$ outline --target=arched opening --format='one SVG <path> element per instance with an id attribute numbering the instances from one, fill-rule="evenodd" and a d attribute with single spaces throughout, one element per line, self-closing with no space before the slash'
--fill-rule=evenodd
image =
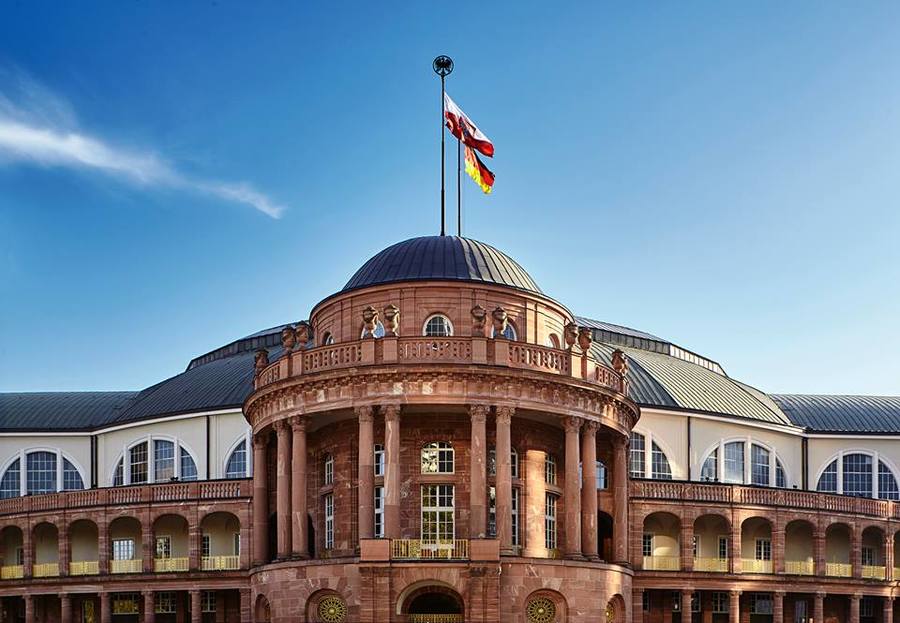
<path id="1" fill-rule="evenodd" d="M 99 531 L 97 526 L 93 521 L 86 519 L 80 519 L 71 523 L 69 527 L 70 556 L 69 575 L 94 575 L 99 573 Z"/>
<path id="2" fill-rule="evenodd" d="M 626 610 L 624 598 L 620 595 L 616 593 L 609 601 L 606 608 L 606 623 L 625 623 Z"/>
<path id="3" fill-rule="evenodd" d="M 118 517 L 110 523 L 109 529 L 110 549 L 111 553 L 110 562 L 110 573 L 140 573 L 142 569 L 143 549 L 141 524 L 135 517 Z"/>
<path id="4" fill-rule="evenodd" d="M 241 541 L 240 536 L 240 520 L 234 515 L 227 512 L 214 512 L 204 517 L 200 522 L 201 536 L 201 570 L 232 570 L 240 568 Z"/>
<path id="5" fill-rule="evenodd" d="M 694 562 L 693 566 L 694 571 L 713 572 L 723 573 L 729 571 L 729 546 L 730 524 L 723 516 L 709 514 L 711 515 L 702 515 L 695 520 L 693 528 L 694 538 L 693 550 Z"/>
<path id="6" fill-rule="evenodd" d="M 602 511 L 598 513 L 598 519 L 597 523 L 598 529 L 598 541 L 599 555 L 600 559 L 607 562 L 613 560 L 613 518 L 608 514 Z"/>
<path id="7" fill-rule="evenodd" d="M 643 521 L 642 550 L 643 570 L 655 570 L 676 571 L 680 569 L 680 520 L 677 516 L 663 512 L 655 512 L 647 516 Z"/>
<path id="8" fill-rule="evenodd" d="M 803 520 L 796 520 L 787 524 L 785 531 L 785 573 L 795 575 L 811 575 L 815 574 L 814 553 L 814 530 L 811 523 Z"/>
<path id="9" fill-rule="evenodd" d="M 771 521 L 762 517 L 752 517 L 745 520 L 741 526 L 741 569 L 743 573 L 761 573 L 768 574 L 773 572 L 772 529 Z"/>
<path id="10" fill-rule="evenodd" d="M 271 612 L 269 603 L 267 599 L 264 595 L 258 595 L 255 606 L 255 621 L 258 623 L 269 623 L 271 620 Z"/>
<path id="11" fill-rule="evenodd" d="M 851 550 L 852 534 L 848 525 L 837 523 L 829 526 L 826 531 L 826 545 L 825 549 L 826 575 L 834 577 L 852 577 Z"/>
<path id="12" fill-rule="evenodd" d="M 0 567 L 0 575 L 4 579 L 9 579 L 22 578 L 24 569 L 24 555 L 23 542 L 24 542 L 22 530 L 16 526 L 6 526 L 0 533 L 0 555 L 2 555 L 2 567 Z"/>
<path id="13" fill-rule="evenodd" d="M 59 575 L 59 538 L 57 526 L 46 522 L 36 525 L 33 532 L 33 543 L 35 558 L 32 571 L 33 577 L 55 577 Z"/>
<path id="14" fill-rule="evenodd" d="M 159 516 L 153 523 L 154 570 L 158 573 L 163 572 L 188 572 L 189 564 L 188 560 L 189 552 L 188 523 L 186 519 L 178 515 L 167 514 Z"/>
<path id="15" fill-rule="evenodd" d="M 861 552 L 862 578 L 884 580 L 886 571 L 885 564 L 884 545 L 885 541 L 884 532 L 879 528 L 875 526 L 869 526 L 863 530 L 861 542 Z"/>
<path id="16" fill-rule="evenodd" d="M 404 602 L 404 611 L 407 623 L 430 623 L 437 618 L 443 623 L 462 623 L 464 619 L 464 607 L 462 598 L 457 592 L 447 586 L 433 585 L 427 585 L 416 589 L 407 596 Z"/>

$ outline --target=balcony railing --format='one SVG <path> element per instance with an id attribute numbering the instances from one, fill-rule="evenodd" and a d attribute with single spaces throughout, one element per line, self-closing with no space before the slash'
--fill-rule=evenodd
<path id="1" fill-rule="evenodd" d="M 680 556 L 644 556 L 642 569 L 646 570 L 669 571 L 676 571 L 680 570 Z"/>
<path id="2" fill-rule="evenodd" d="M 20 579 L 24 577 L 24 565 L 9 565 L 0 567 L 0 579 Z"/>
<path id="3" fill-rule="evenodd" d="M 33 576 L 37 578 L 50 577 L 55 577 L 59 576 L 59 563 L 42 563 L 33 565 Z"/>
<path id="4" fill-rule="evenodd" d="M 434 363 L 484 364 L 531 370 L 562 376 L 572 377 L 624 393 L 624 383 L 621 375 L 597 360 L 573 351 L 508 340 L 453 336 L 444 338 L 411 337 L 368 339 L 295 351 L 290 358 L 281 358 L 262 370 L 255 380 L 257 389 L 287 378 L 344 368 L 386 364 Z"/>
<path id="5" fill-rule="evenodd" d="M 792 575 L 814 575 L 815 569 L 815 563 L 812 561 L 807 561 L 785 560 L 785 573 Z"/>
<path id="6" fill-rule="evenodd" d="M 408 614 L 406 620 L 410 623 L 464 623 L 464 615 L 460 614 Z"/>
<path id="7" fill-rule="evenodd" d="M 711 558 L 699 557 L 694 559 L 693 570 L 703 572 L 719 572 L 723 573 L 729 571 L 729 560 L 726 558 Z"/>
<path id="8" fill-rule="evenodd" d="M 110 573 L 115 574 L 138 573 L 142 572 L 142 559 L 131 559 L 129 560 L 110 560 Z"/>
<path id="9" fill-rule="evenodd" d="M 837 577 L 852 577 L 852 564 L 846 563 L 826 562 L 826 576 Z"/>
<path id="10" fill-rule="evenodd" d="M 396 539 L 391 541 L 391 558 L 399 560 L 468 560 L 468 540 L 434 540 L 412 539 Z"/>
<path id="11" fill-rule="evenodd" d="M 75 576 L 90 575 L 95 575 L 99 574 L 99 561 L 73 561 L 69 563 L 69 575 Z"/>
<path id="12" fill-rule="evenodd" d="M 870 565 L 863 565 L 861 572 L 862 578 L 867 579 L 871 579 L 884 580 L 886 576 L 886 566 Z"/>
<path id="13" fill-rule="evenodd" d="M 742 558 L 741 563 L 741 567 L 742 573 L 750 573 L 769 574 L 773 573 L 773 562 L 770 560 L 762 560 Z"/>
<path id="14" fill-rule="evenodd" d="M 173 558 L 156 558 L 154 561 L 154 569 L 156 573 L 169 572 L 185 572 L 189 570 L 189 559 L 186 557 L 177 557 Z"/>
<path id="15" fill-rule="evenodd" d="M 229 555 L 227 556 L 213 556 L 203 557 L 201 560 L 201 569 L 205 571 L 236 570 L 240 569 L 240 555 Z"/>

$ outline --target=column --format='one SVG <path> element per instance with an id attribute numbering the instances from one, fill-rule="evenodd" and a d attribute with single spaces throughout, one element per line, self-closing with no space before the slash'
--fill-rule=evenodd
<path id="1" fill-rule="evenodd" d="M 582 423 L 581 418 L 570 416 L 564 419 L 565 439 L 565 488 L 564 492 L 565 514 L 565 548 L 564 553 L 566 558 L 575 559 L 583 558 L 581 551 L 581 519 L 579 474 L 580 452 L 579 434 Z"/>
<path id="2" fill-rule="evenodd" d="M 729 540 L 729 548 L 731 573 L 738 574 L 742 572 L 742 534 L 741 529 L 742 519 L 737 513 L 732 514 L 731 533 Z"/>
<path id="3" fill-rule="evenodd" d="M 729 596 L 730 596 L 729 607 L 729 623 L 740 623 L 740 596 L 741 592 L 738 590 L 731 590 Z"/>
<path id="4" fill-rule="evenodd" d="M 772 550 L 771 552 L 773 564 L 773 572 L 780 575 L 785 573 L 785 559 L 786 529 L 785 519 L 783 515 L 779 513 L 772 527 Z"/>
<path id="5" fill-rule="evenodd" d="M 143 591 L 144 613 L 143 623 L 155 623 L 155 594 L 153 590 Z"/>
<path id="6" fill-rule="evenodd" d="M 292 477 L 291 481 L 292 489 L 292 497 L 291 504 L 293 517 L 292 528 L 292 542 L 293 554 L 298 558 L 309 558 L 308 538 L 307 483 L 307 454 L 306 419 L 299 416 L 291 419 L 292 436 L 292 458 L 291 465 Z"/>
<path id="7" fill-rule="evenodd" d="M 495 505 L 497 528 L 497 536 L 500 542 L 500 550 L 502 554 L 514 554 L 512 535 L 512 486 L 511 463 L 511 420 L 514 413 L 514 407 L 504 406 L 497 406 L 496 411 L 496 442 L 495 446 L 496 460 L 495 490 L 496 494 Z M 520 499 L 519 517 L 524 518 L 524 505 Z M 523 455 L 522 461 L 526 460 Z"/>
<path id="8" fill-rule="evenodd" d="M 813 617 L 813 623 L 824 623 L 824 604 L 825 592 L 816 592 L 814 600 Z"/>
<path id="9" fill-rule="evenodd" d="M 772 623 L 783 623 L 784 617 L 784 603 L 785 591 L 774 591 L 773 598 L 773 619 Z"/>
<path id="10" fill-rule="evenodd" d="M 385 420 L 385 508 L 384 512 L 385 536 L 391 539 L 399 539 L 400 533 L 400 405 L 387 405 L 382 408 Z"/>
<path id="11" fill-rule="evenodd" d="M 632 606 L 631 610 L 632 614 L 632 618 L 631 623 L 643 623 L 643 617 L 644 613 L 643 611 L 644 593 L 645 589 L 634 587 L 632 590 Z"/>
<path id="12" fill-rule="evenodd" d="M 888 582 L 894 580 L 894 548 L 893 535 L 890 535 L 885 538 L 884 546 L 885 574 L 885 578 Z"/>
<path id="13" fill-rule="evenodd" d="M 71 556 L 70 554 L 69 527 L 67 521 L 63 520 L 58 526 L 58 558 L 59 572 L 60 576 L 65 576 L 69 575 L 69 564 Z"/>
<path id="14" fill-rule="evenodd" d="M 147 514 L 143 512 L 140 518 L 141 523 L 142 547 L 142 565 L 144 573 L 153 573 L 155 570 L 155 533 L 153 523 L 148 510 Z"/>
<path id="15" fill-rule="evenodd" d="M 190 570 L 200 570 L 202 567 L 202 533 L 198 516 L 195 514 L 190 520 L 188 532 L 189 552 L 189 560 L 188 564 Z"/>
<path id="16" fill-rule="evenodd" d="M 889 596 L 885 596 L 883 604 L 883 623 L 893 623 L 893 597 Z"/>
<path id="17" fill-rule="evenodd" d="M 628 480 L 627 439 L 623 436 L 614 436 L 613 441 L 614 452 L 613 461 L 613 490 L 615 514 L 613 519 L 614 561 L 620 564 L 628 564 Z"/>
<path id="18" fill-rule="evenodd" d="M 692 607 L 691 607 L 693 595 L 693 589 L 686 589 L 681 591 L 681 610 L 682 612 L 681 623 L 691 623 L 692 619 Z"/>
<path id="19" fill-rule="evenodd" d="M 824 529 L 818 528 L 817 529 L 814 535 L 814 541 L 815 575 L 822 576 L 826 575 L 826 547 L 826 534 Z M 822 623 L 818 619 L 815 623 Z"/>
<path id="20" fill-rule="evenodd" d="M 682 571 L 692 572 L 694 560 L 693 555 L 693 546 L 694 536 L 692 516 L 688 513 L 684 518 L 681 528 L 680 541 L 680 563 Z"/>
<path id="21" fill-rule="evenodd" d="M 191 623 L 202 623 L 201 591 L 197 589 L 190 590 L 191 610 Z"/>
<path id="22" fill-rule="evenodd" d="M 470 406 L 470 525 L 469 532 L 470 538 L 485 538 L 487 534 L 487 515 L 486 500 L 487 496 L 486 457 L 486 416 L 489 410 L 487 405 L 478 404 Z M 509 453 L 506 460 L 509 461 Z"/>
<path id="23" fill-rule="evenodd" d="M 862 545 L 862 526 L 858 524 L 851 529 L 851 551 L 852 577 L 859 580 L 862 576 L 862 557 L 861 553 Z"/>
<path id="24" fill-rule="evenodd" d="M 596 463 L 596 439 L 597 423 L 593 421 L 586 421 L 582 428 L 581 447 L 582 467 L 581 510 L 582 552 L 590 560 L 599 560 L 597 524 L 598 509 Z"/>
<path id="25" fill-rule="evenodd" d="M 60 593 L 61 616 L 60 617 L 61 623 L 73 623 L 72 608 L 72 603 L 71 596 L 66 593 Z"/>
<path id="26" fill-rule="evenodd" d="M 358 420 L 358 529 L 359 539 L 371 539 L 374 535 L 374 444 L 373 421 L 373 406 L 357 406 L 355 410 Z"/>
<path id="27" fill-rule="evenodd" d="M 248 588 L 244 589 L 239 589 L 240 599 L 240 615 L 239 620 L 243 622 L 248 622 L 252 620 L 251 593 L 251 589 Z"/>
<path id="28" fill-rule="evenodd" d="M 276 479 L 276 518 L 277 540 L 277 557 L 281 560 L 289 558 L 292 551 L 291 542 L 291 498 L 292 494 L 291 483 L 291 433 L 288 420 L 282 419 L 275 422 L 277 442 Z"/>
<path id="29" fill-rule="evenodd" d="M 33 572 L 34 554 L 34 549 L 32 535 L 33 526 L 27 523 L 23 529 L 22 527 L 23 543 L 23 572 L 24 578 L 31 578 Z"/>
<path id="30" fill-rule="evenodd" d="M 108 592 L 103 592 L 99 594 L 100 614 L 100 619 L 101 623 L 112 623 L 112 595 Z"/>
<path id="31" fill-rule="evenodd" d="M 105 575 L 109 573 L 110 544 L 108 536 L 109 534 L 109 522 L 104 519 L 97 522 L 98 530 L 98 574 Z"/>
<path id="32" fill-rule="evenodd" d="M 23 595 L 25 606 L 25 623 L 36 623 L 34 597 L 31 593 L 27 593 Z"/>
<path id="33" fill-rule="evenodd" d="M 848 620 L 849 623 L 859 623 L 860 619 L 860 607 L 861 593 L 855 593 L 850 596 L 850 608 Z"/>
<path id="34" fill-rule="evenodd" d="M 267 432 L 256 433 L 253 439 L 253 499 L 252 503 L 254 540 L 253 545 L 253 559 L 256 567 L 267 563 L 269 559 L 268 548 L 268 490 L 267 467 Z"/>

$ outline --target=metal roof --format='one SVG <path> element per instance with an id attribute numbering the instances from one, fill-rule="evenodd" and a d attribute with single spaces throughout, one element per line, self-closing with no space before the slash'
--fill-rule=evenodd
<path id="1" fill-rule="evenodd" d="M 379 284 L 425 280 L 446 280 L 480 282 L 502 285 L 532 292 L 541 293 L 540 289 L 530 275 L 513 259 L 488 244 L 471 239 L 453 236 L 429 236 L 410 239 L 393 245 L 379 252 L 365 263 L 351 278 L 343 288 L 343 292 Z"/>
<path id="2" fill-rule="evenodd" d="M 629 371 L 628 375 L 629 389 L 628 394 L 631 399 L 640 404 L 664 407 L 678 407 L 678 403 L 653 376 L 633 358 L 629 362 Z M 612 367 L 612 352 L 619 346 L 594 342 L 591 346 L 591 353 L 594 357 L 608 366 Z"/>
<path id="3" fill-rule="evenodd" d="M 896 396 L 822 395 L 774 394 L 770 396 L 794 423 L 817 432 L 854 433 L 900 433 L 900 397 Z"/>
<path id="4" fill-rule="evenodd" d="M 53 431 L 74 430 L 89 430 L 116 420 L 125 405 L 135 396 L 137 392 L 30 392 L 26 393 L 0 393 L 0 431 L 22 431 L 45 430 Z"/>

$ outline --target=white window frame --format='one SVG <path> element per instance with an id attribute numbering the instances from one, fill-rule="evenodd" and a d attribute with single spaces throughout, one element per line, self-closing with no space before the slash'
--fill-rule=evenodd
<path id="1" fill-rule="evenodd" d="M 652 479 L 653 474 L 652 455 L 654 442 L 667 460 L 673 481 L 682 479 L 682 474 L 680 466 L 672 460 L 672 456 L 677 456 L 667 442 L 662 441 L 660 437 L 655 437 L 652 432 L 637 428 L 632 431 L 644 437 L 644 473 L 643 478 L 648 479 Z M 629 446 L 628 454 L 629 476 L 631 478 L 631 472 L 630 468 L 631 460 L 631 450 Z"/>
<path id="2" fill-rule="evenodd" d="M 422 445 L 420 449 L 420 474 L 454 474 L 456 462 L 455 459 L 455 449 L 451 441 L 443 440 L 438 440 L 434 441 L 430 441 Z M 425 451 L 432 451 L 436 452 L 436 471 L 427 471 L 423 470 L 424 456 Z M 441 466 L 441 452 L 449 452 L 453 468 L 449 471 L 442 471 Z"/>
<path id="3" fill-rule="evenodd" d="M 553 492 L 547 491 L 545 494 L 545 510 L 544 519 L 545 523 L 544 530 L 544 545 L 545 549 L 552 550 L 558 549 L 558 508 L 559 496 Z"/>
<path id="4" fill-rule="evenodd" d="M 384 486 L 375 486 L 373 490 L 374 504 L 374 515 L 373 534 L 374 538 L 384 538 L 384 514 L 385 492 Z"/>
<path id="5" fill-rule="evenodd" d="M 373 445 L 373 464 L 374 476 L 384 476 L 385 468 L 385 459 L 386 457 L 384 444 L 379 444 L 377 443 Z"/>
<path id="6" fill-rule="evenodd" d="M 436 519 L 435 523 L 437 534 L 436 541 L 438 541 L 437 545 L 432 545 L 428 546 L 423 542 L 422 547 L 441 547 L 440 541 L 441 525 L 447 526 L 447 522 L 441 518 L 449 516 L 450 520 L 450 540 L 455 540 L 455 503 L 456 499 L 455 492 L 455 486 L 451 484 L 438 484 L 422 484 L 420 490 L 420 538 L 424 541 L 428 540 L 430 542 L 431 537 L 424 534 L 424 529 L 426 524 L 425 517 L 426 513 L 434 513 Z M 434 498 L 439 502 L 435 506 L 425 506 L 425 489 L 435 488 Z M 449 506 L 440 504 L 439 500 L 442 495 L 446 496 L 446 491 L 441 490 L 449 487 L 449 492 L 451 503 Z"/>
<path id="7" fill-rule="evenodd" d="M 334 484 L 334 456 L 331 452 L 326 452 L 323 459 L 323 484 L 327 486 Z"/>
<path id="8" fill-rule="evenodd" d="M 248 427 L 242 434 L 235 439 L 225 453 L 224 459 L 221 465 L 221 478 L 227 478 L 228 464 L 233 454 L 242 441 L 245 442 L 246 459 L 245 464 L 245 472 L 244 477 L 248 478 L 252 476 L 253 447 L 252 444 L 252 430 Z"/>
<path id="9" fill-rule="evenodd" d="M 751 436 L 734 437 L 722 438 L 708 447 L 701 455 L 702 459 L 698 464 L 697 475 L 701 474 L 704 464 L 714 451 L 718 450 L 717 459 L 717 482 L 726 483 L 725 476 L 725 445 L 733 443 L 742 443 L 744 454 L 743 477 L 742 482 L 733 484 L 743 484 L 747 485 L 752 483 L 752 447 L 755 445 L 769 452 L 769 485 L 753 485 L 757 486 L 766 486 L 770 488 L 777 488 L 777 465 L 781 464 L 785 478 L 785 488 L 789 488 L 792 481 L 788 470 L 784 462 L 774 446 Z"/>
<path id="10" fill-rule="evenodd" d="M 325 549 L 334 549 L 334 495 L 330 493 L 324 496 L 323 504 L 325 517 L 324 546 Z"/>
<path id="11" fill-rule="evenodd" d="M 121 460 L 123 471 L 123 486 L 131 485 L 131 472 L 130 449 L 142 443 L 147 443 L 148 481 L 140 484 L 162 484 L 155 481 L 155 473 L 154 440 L 163 440 L 173 442 L 175 450 L 175 479 L 181 481 L 181 450 L 185 450 L 191 457 L 197 470 L 198 480 L 203 480 L 199 477 L 203 472 L 198 456 L 191 448 L 178 437 L 158 434 L 151 434 L 134 439 L 124 445 L 122 452 L 113 463 L 110 471 L 107 475 L 109 486 L 114 486 L 116 470 Z M 251 453 L 248 446 L 248 458 Z M 234 442 L 235 448 L 238 442 Z M 125 458 L 130 459 L 125 462 Z"/>
<path id="12" fill-rule="evenodd" d="M 111 560 L 135 560 L 134 556 L 136 555 L 137 551 L 135 541 L 135 539 L 131 537 L 125 537 L 123 538 L 117 538 L 111 539 Z M 131 558 L 117 558 L 118 543 L 130 543 L 130 554 Z"/>
<path id="13" fill-rule="evenodd" d="M 68 461 L 78 472 L 81 478 L 84 489 L 90 488 L 90 482 L 86 470 L 72 456 L 58 448 L 42 446 L 35 446 L 21 449 L 7 460 L 0 472 L 0 479 L 18 458 L 20 467 L 19 480 L 19 497 L 27 494 L 27 455 L 37 452 L 48 452 L 56 455 L 56 492 L 64 492 L 64 460 Z"/>
<path id="14" fill-rule="evenodd" d="M 822 463 L 815 476 L 812 486 L 813 490 L 817 490 L 819 482 L 823 473 L 833 461 L 837 461 L 837 494 L 844 495 L 844 472 L 843 459 L 845 455 L 858 454 L 869 455 L 872 459 L 873 470 L 872 475 L 872 499 L 879 499 L 879 464 L 884 463 L 887 468 L 893 475 L 896 481 L 900 484 L 900 479 L 896 465 L 889 459 L 875 450 L 860 448 L 850 448 L 840 450 Z"/>
<path id="15" fill-rule="evenodd" d="M 421 335 L 425 337 L 438 338 L 453 337 L 455 333 L 453 324 L 449 317 L 445 314 L 439 312 L 437 313 L 433 313 L 427 317 L 422 326 Z M 428 323 L 433 319 L 438 317 L 443 318 L 449 330 L 449 334 L 444 336 L 428 336 L 426 330 L 427 332 Z"/>

